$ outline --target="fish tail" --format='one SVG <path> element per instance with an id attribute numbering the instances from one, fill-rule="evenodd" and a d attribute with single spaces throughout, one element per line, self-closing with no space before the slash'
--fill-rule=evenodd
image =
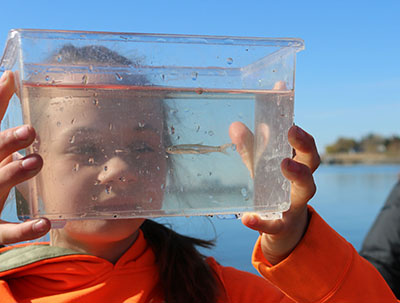
<path id="1" fill-rule="evenodd" d="M 220 146 L 220 152 L 224 153 L 224 154 L 228 155 L 228 152 L 225 150 L 228 148 L 234 145 L 231 143 L 227 143 Z"/>

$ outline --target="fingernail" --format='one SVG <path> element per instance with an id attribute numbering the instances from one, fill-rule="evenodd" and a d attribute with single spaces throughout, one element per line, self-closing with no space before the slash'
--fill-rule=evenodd
<path id="1" fill-rule="evenodd" d="M 19 128 L 15 131 L 15 135 L 18 140 L 27 140 L 29 137 L 29 133 L 28 128 L 27 126 L 23 126 Z"/>
<path id="2" fill-rule="evenodd" d="M 8 77 L 9 71 L 5 71 L 2 75 L 0 79 L 0 84 L 2 84 L 7 81 Z"/>
<path id="3" fill-rule="evenodd" d="M 40 233 L 46 231 L 48 229 L 48 225 L 47 222 L 43 219 L 39 219 L 38 221 L 34 223 L 32 227 L 34 231 L 35 232 Z"/>
<path id="4" fill-rule="evenodd" d="M 32 170 L 37 169 L 38 165 L 38 162 L 36 158 L 34 157 L 30 157 L 25 159 L 22 161 L 22 167 L 27 170 Z"/>

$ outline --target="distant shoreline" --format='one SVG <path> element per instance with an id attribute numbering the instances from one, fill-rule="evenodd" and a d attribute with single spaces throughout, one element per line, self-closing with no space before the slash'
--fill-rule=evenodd
<path id="1" fill-rule="evenodd" d="M 324 164 L 341 164 L 345 165 L 354 164 L 400 164 L 400 155 L 389 155 L 382 153 L 337 153 L 333 154 L 327 154 L 321 155 L 321 162 Z"/>

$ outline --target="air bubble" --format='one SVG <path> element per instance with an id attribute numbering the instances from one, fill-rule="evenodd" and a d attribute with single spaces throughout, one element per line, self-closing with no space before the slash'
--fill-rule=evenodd
<path id="1" fill-rule="evenodd" d="M 198 74 L 197 72 L 192 72 L 192 76 L 191 74 L 192 78 L 193 81 L 197 80 Z"/>
<path id="2" fill-rule="evenodd" d="M 118 81 L 122 81 L 123 79 L 123 78 L 119 73 L 115 73 L 115 76 Z"/>
<path id="3" fill-rule="evenodd" d="M 227 64 L 230 65 L 233 63 L 233 58 L 229 57 L 227 59 Z"/>
<path id="4" fill-rule="evenodd" d="M 209 132 L 208 130 L 208 135 L 211 136 L 215 135 L 214 134 L 214 132 L 210 130 Z"/>
<path id="5" fill-rule="evenodd" d="M 197 125 L 196 129 L 196 133 L 199 132 L 200 128 L 200 125 Z"/>
<path id="6" fill-rule="evenodd" d="M 77 172 L 79 169 L 79 165 L 77 162 L 75 165 L 74 163 L 73 170 L 73 171 Z"/>
<path id="7" fill-rule="evenodd" d="M 61 122 L 59 121 L 58 120 L 56 124 L 58 128 L 59 127 L 61 126 Z"/>
<path id="8" fill-rule="evenodd" d="M 243 197 L 247 197 L 248 196 L 248 192 L 246 188 L 242 188 L 241 191 L 241 193 Z"/>
<path id="9" fill-rule="evenodd" d="M 87 75 L 83 75 L 82 78 L 82 84 L 86 85 L 88 82 L 88 76 Z"/>

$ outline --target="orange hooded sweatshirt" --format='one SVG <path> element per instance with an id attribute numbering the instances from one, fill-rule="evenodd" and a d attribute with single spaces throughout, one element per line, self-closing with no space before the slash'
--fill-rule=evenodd
<path id="1" fill-rule="evenodd" d="M 307 232 L 290 256 L 275 266 L 271 266 L 262 254 L 259 239 L 253 253 L 253 264 L 264 278 L 232 268 L 220 266 L 211 257 L 207 261 L 216 273 L 223 286 L 226 297 L 219 302 L 246 303 L 262 302 L 266 303 L 321 302 L 358 302 L 367 303 L 398 302 L 385 282 L 375 268 L 357 254 L 353 247 L 334 231 L 310 208 L 311 218 Z M 128 251 L 114 264 L 94 256 L 79 254 L 69 250 L 37 244 L 19 245 L 0 249 L 0 303 L 21 302 L 41 302 L 45 303 L 66 302 L 143 302 L 162 303 L 163 298 L 157 287 L 158 276 L 154 253 L 148 245 L 142 233 Z"/>

